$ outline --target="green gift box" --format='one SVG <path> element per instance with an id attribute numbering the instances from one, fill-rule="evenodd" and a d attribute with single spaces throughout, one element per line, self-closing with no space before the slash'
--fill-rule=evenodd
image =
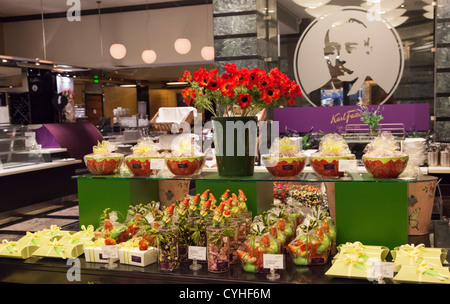
<path id="1" fill-rule="evenodd" d="M 370 264 L 368 258 L 362 258 L 362 261 L 358 263 L 352 263 L 347 260 L 343 259 L 338 259 L 332 260 L 332 265 L 325 274 L 325 275 L 333 277 L 347 278 L 360 279 L 371 279 Z"/>
<path id="2" fill-rule="evenodd" d="M 76 245 L 81 244 L 83 245 L 93 240 L 94 236 L 89 236 L 89 234 L 83 234 L 80 232 L 76 232 L 78 233 L 64 235 L 63 237 L 59 239 L 60 242 L 65 244 L 69 244 Z"/>
<path id="3" fill-rule="evenodd" d="M 393 279 L 394 282 L 399 283 L 410 283 L 433 284 L 450 284 L 450 273 L 448 267 L 442 267 L 436 266 L 424 260 L 420 260 L 417 264 L 413 266 L 407 265 L 402 265 L 396 276 Z"/>
<path id="4" fill-rule="evenodd" d="M 63 243 L 58 240 L 55 240 L 50 242 L 45 245 L 39 247 L 33 254 L 33 256 L 47 257 L 56 258 L 61 258 L 63 259 L 79 257 L 83 252 L 83 244 L 69 244 Z"/>
<path id="5" fill-rule="evenodd" d="M 415 265 L 418 261 L 422 259 L 437 266 L 441 267 L 449 263 L 446 260 L 447 254 L 447 250 L 443 248 L 432 248 L 426 247 L 422 244 L 416 245 L 418 246 L 406 244 L 395 248 L 391 252 L 394 263 L 394 271 L 398 273 L 402 265 L 408 266 Z"/>
<path id="6" fill-rule="evenodd" d="M 41 246 L 45 245 L 51 241 L 59 237 L 53 236 L 45 235 L 41 232 L 39 231 L 34 233 L 30 232 L 27 232 L 26 235 L 17 241 L 17 244 L 21 246 Z"/>
<path id="7" fill-rule="evenodd" d="M 0 246 L 0 257 L 16 258 L 21 259 L 26 259 L 30 257 L 39 247 L 34 245 L 20 245 L 16 242 L 3 240 L 2 244 Z"/>
<path id="8" fill-rule="evenodd" d="M 359 242 L 350 243 L 340 244 L 337 248 L 337 254 L 332 259 L 345 259 L 346 254 L 351 254 L 366 255 L 371 258 L 381 261 L 385 261 L 387 256 L 389 253 L 389 248 L 384 246 L 364 245 Z"/>
<path id="9" fill-rule="evenodd" d="M 51 224 L 50 229 L 44 229 L 39 232 L 42 233 L 43 236 L 56 237 L 62 238 L 65 234 L 66 235 L 75 233 L 75 231 L 69 231 L 61 230 L 61 227 L 60 227 L 56 225 L 52 225 Z"/>

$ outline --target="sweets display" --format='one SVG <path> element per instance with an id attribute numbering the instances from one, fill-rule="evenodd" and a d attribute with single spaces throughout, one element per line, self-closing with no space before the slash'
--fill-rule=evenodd
<path id="1" fill-rule="evenodd" d="M 279 177 L 284 177 L 295 176 L 301 173 L 305 166 L 306 160 L 306 155 L 300 152 L 297 144 L 288 137 L 282 138 L 276 138 L 270 150 L 269 154 L 262 155 L 262 161 L 269 173 L 274 176 Z"/>
<path id="2" fill-rule="evenodd" d="M 125 163 L 128 169 L 135 175 L 148 175 L 157 174 L 162 168 L 155 163 L 159 160 L 164 161 L 163 156 L 158 152 L 160 148 L 159 144 L 155 144 L 150 138 L 143 138 L 138 141 L 138 143 L 130 149 L 134 152 L 132 154 L 125 157 Z"/>
<path id="3" fill-rule="evenodd" d="M 339 160 L 352 160 L 356 159 L 355 155 L 351 153 L 347 144 L 342 136 L 334 133 L 330 133 L 323 136 L 319 144 L 319 151 L 314 153 L 310 157 L 310 163 L 313 169 L 318 175 L 326 177 L 340 177 L 344 175 L 344 172 L 339 172 Z"/>
<path id="4" fill-rule="evenodd" d="M 179 176 L 189 176 L 196 175 L 201 173 L 205 162 L 205 155 L 200 152 L 200 148 L 195 144 L 190 136 L 180 136 L 180 138 L 177 138 L 172 145 L 172 153 L 165 158 L 167 167 L 172 174 Z"/>
<path id="5" fill-rule="evenodd" d="M 398 141 L 389 133 L 383 133 L 366 146 L 362 158 L 364 166 L 370 174 L 377 178 L 397 178 L 405 169 L 408 162 L 409 156 L 399 150 L 400 148 Z"/>
<path id="6" fill-rule="evenodd" d="M 116 153 L 112 152 L 117 149 L 115 145 L 108 141 L 102 141 L 102 142 L 93 147 L 93 153 L 85 155 L 84 158 L 85 163 L 88 169 L 92 174 L 101 175 L 108 175 L 116 173 L 119 169 L 124 159 L 124 155 L 120 153 Z"/>
<path id="7" fill-rule="evenodd" d="M 322 265 L 326 263 L 334 245 L 334 243 L 336 236 L 336 231 L 334 225 L 329 217 L 327 212 L 317 205 L 312 209 L 311 213 L 306 215 L 302 224 L 297 227 L 297 233 L 295 239 L 287 246 L 292 257 L 294 264 L 299 265 Z"/>

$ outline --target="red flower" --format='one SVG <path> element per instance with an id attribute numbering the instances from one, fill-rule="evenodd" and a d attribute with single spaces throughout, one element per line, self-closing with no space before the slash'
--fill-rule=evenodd
<path id="1" fill-rule="evenodd" d="M 185 71 L 182 78 L 179 78 L 179 81 L 182 82 L 189 81 L 189 83 L 192 79 L 192 76 L 189 71 L 185 70 Z"/>
<path id="2" fill-rule="evenodd" d="M 214 69 L 209 72 L 204 68 L 200 68 L 198 71 L 194 72 L 193 76 L 193 80 L 197 82 L 200 86 L 204 87 L 208 86 L 209 82 L 214 80 L 216 78 L 214 78 L 217 73 L 217 69 Z"/>
<path id="3" fill-rule="evenodd" d="M 273 87 L 268 87 L 268 88 L 262 91 L 261 93 L 261 97 L 265 102 L 266 104 L 270 104 L 273 100 L 277 100 L 280 96 L 280 91 L 277 89 Z"/>
<path id="4" fill-rule="evenodd" d="M 222 93 L 222 95 L 229 97 L 233 97 L 235 96 L 235 92 L 234 89 L 236 86 L 235 81 L 234 83 L 233 79 L 222 79 L 220 86 L 220 89 Z"/>
<path id="5" fill-rule="evenodd" d="M 181 94 L 183 98 L 185 103 L 188 105 L 189 105 L 192 103 L 193 106 L 196 102 L 195 98 L 196 96 L 196 92 L 192 89 L 188 88 L 184 88 L 181 93 Z"/>
<path id="6" fill-rule="evenodd" d="M 266 74 L 260 74 L 259 80 L 256 84 L 258 89 L 261 91 L 262 91 L 271 86 L 272 86 L 273 83 L 270 77 Z"/>
<path id="7" fill-rule="evenodd" d="M 206 87 L 206 89 L 213 91 L 217 90 L 218 88 L 219 90 L 219 77 L 217 77 L 216 80 L 214 80 L 210 81 Z"/>
<path id="8" fill-rule="evenodd" d="M 302 95 L 302 93 L 299 85 L 294 83 L 291 87 L 290 91 L 293 96 L 297 96 L 301 97 Z"/>
<path id="9" fill-rule="evenodd" d="M 250 104 L 251 100 L 251 96 L 250 94 L 242 93 L 237 96 L 237 101 L 242 110 L 243 109 L 247 108 Z"/>
<path id="10" fill-rule="evenodd" d="M 237 67 L 236 63 L 226 63 L 225 65 L 225 69 L 228 73 L 233 74 L 237 72 Z"/>

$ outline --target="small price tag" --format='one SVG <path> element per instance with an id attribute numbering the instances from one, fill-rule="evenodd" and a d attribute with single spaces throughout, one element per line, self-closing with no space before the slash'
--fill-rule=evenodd
<path id="1" fill-rule="evenodd" d="M 119 257 L 118 252 L 118 246 L 116 245 L 104 245 L 106 246 L 102 246 L 102 254 L 103 258 L 117 258 Z"/>
<path id="2" fill-rule="evenodd" d="M 188 249 L 188 259 L 202 260 L 206 260 L 207 253 L 206 248 L 207 247 L 195 246 L 189 246 Z"/>
<path id="3" fill-rule="evenodd" d="M 159 170 L 163 170 L 165 164 L 164 159 L 151 159 L 150 164 L 150 168 L 152 169 Z"/>
<path id="4" fill-rule="evenodd" d="M 338 167 L 339 172 L 343 172 L 356 173 L 357 171 L 357 160 L 339 160 Z"/>
<path id="5" fill-rule="evenodd" d="M 394 276 L 394 263 L 392 262 L 388 262 L 374 261 L 373 263 L 372 261 L 371 271 L 371 275 L 376 278 L 378 277 L 389 278 L 393 278 Z"/>
<path id="6" fill-rule="evenodd" d="M 263 257 L 263 266 L 264 268 L 273 269 L 284 269 L 284 255 L 282 254 L 264 254 Z"/>

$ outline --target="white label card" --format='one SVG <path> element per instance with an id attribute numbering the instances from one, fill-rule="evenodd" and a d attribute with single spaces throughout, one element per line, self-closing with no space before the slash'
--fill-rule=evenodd
<path id="1" fill-rule="evenodd" d="M 150 168 L 153 169 L 157 169 L 161 170 L 164 169 L 165 162 L 164 159 L 151 159 L 150 164 Z"/>
<path id="2" fill-rule="evenodd" d="M 119 257 L 118 250 L 118 246 L 116 245 L 104 245 L 106 246 L 102 246 L 102 257 L 105 258 L 117 258 Z"/>
<path id="3" fill-rule="evenodd" d="M 339 160 L 338 167 L 339 172 L 343 172 L 356 173 L 357 171 L 357 160 Z"/>
<path id="4" fill-rule="evenodd" d="M 392 262 L 388 262 L 374 261 L 371 266 L 371 275 L 374 277 L 393 278 L 394 276 L 394 263 Z"/>
<path id="5" fill-rule="evenodd" d="M 282 254 L 264 254 L 263 257 L 263 266 L 264 268 L 273 269 L 284 269 L 284 255 Z"/>
<path id="6" fill-rule="evenodd" d="M 188 249 L 188 259 L 205 260 L 206 260 L 207 254 L 206 247 L 194 246 L 189 246 Z"/>

